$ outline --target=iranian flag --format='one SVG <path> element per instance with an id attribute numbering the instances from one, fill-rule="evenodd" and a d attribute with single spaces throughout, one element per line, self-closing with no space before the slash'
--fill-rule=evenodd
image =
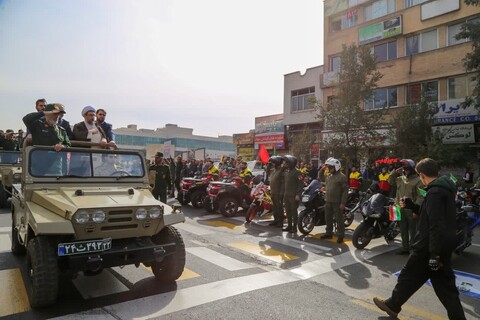
<path id="1" fill-rule="evenodd" d="M 389 220 L 392 221 L 400 221 L 401 219 L 401 211 L 399 206 L 397 205 L 391 205 L 393 206 L 389 206 Z"/>

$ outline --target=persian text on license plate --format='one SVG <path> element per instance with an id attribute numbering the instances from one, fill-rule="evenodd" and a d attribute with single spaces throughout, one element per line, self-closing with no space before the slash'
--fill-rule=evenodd
<path id="1" fill-rule="evenodd" d="M 108 237 L 107 239 L 95 240 L 83 241 L 68 243 L 62 243 L 58 244 L 58 256 L 62 256 L 80 254 L 95 252 L 105 251 L 111 249 L 112 239 Z"/>
<path id="2" fill-rule="evenodd" d="M 302 202 L 308 202 L 309 198 L 308 196 L 305 196 L 302 198 Z"/>

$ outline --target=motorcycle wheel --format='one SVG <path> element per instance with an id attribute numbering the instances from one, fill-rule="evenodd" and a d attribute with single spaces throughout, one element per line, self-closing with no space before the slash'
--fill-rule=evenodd
<path id="1" fill-rule="evenodd" d="M 202 208 L 206 194 L 205 192 L 199 190 L 193 192 L 191 198 L 191 203 L 193 207 L 198 208 Z"/>
<path id="2" fill-rule="evenodd" d="M 210 197 L 206 196 L 208 197 L 205 197 L 203 204 L 205 210 L 210 213 L 216 210 L 215 209 L 215 208 L 211 201 Z"/>
<path id="3" fill-rule="evenodd" d="M 347 208 L 345 208 L 344 215 L 344 224 L 345 228 L 349 227 L 353 222 L 354 218 L 354 214 L 352 213 L 351 209 Z"/>
<path id="4" fill-rule="evenodd" d="M 220 200 L 219 205 L 219 210 L 222 215 L 226 217 L 234 217 L 238 210 L 238 204 L 237 200 L 231 197 L 225 197 Z"/>
<path id="5" fill-rule="evenodd" d="M 245 218 L 247 223 L 250 223 L 254 218 L 257 212 L 258 208 L 258 206 L 256 204 L 252 203 L 249 207 L 246 213 Z"/>
<path id="6" fill-rule="evenodd" d="M 310 233 L 313 229 L 315 226 L 315 215 L 313 211 L 306 210 L 302 210 L 299 214 L 298 219 L 298 228 L 300 232 L 306 235 Z"/>
<path id="7" fill-rule="evenodd" d="M 181 192 L 178 192 L 177 199 L 182 205 L 187 205 L 190 201 L 190 195 L 189 197 L 188 192 L 186 195 L 183 191 L 179 191 Z"/>
<path id="8" fill-rule="evenodd" d="M 364 248 L 369 244 L 373 237 L 373 227 L 363 222 L 354 230 L 352 237 L 352 242 L 355 248 L 359 249 L 363 249 Z"/>

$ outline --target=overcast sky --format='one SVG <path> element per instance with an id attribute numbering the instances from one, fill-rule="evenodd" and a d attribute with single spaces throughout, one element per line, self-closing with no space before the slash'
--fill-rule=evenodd
<path id="1" fill-rule="evenodd" d="M 283 112 L 283 75 L 323 64 L 323 0 L 69 0 L 0 0 L 0 90 L 1 106 L 0 129 L 24 127 L 21 118 L 33 110 L 36 98 L 46 98 L 48 102 L 59 102 L 67 106 L 65 118 L 73 124 L 82 120 L 80 113 L 84 105 L 107 108 L 107 120 L 116 128 L 136 123 L 140 128 L 154 129 L 170 123 L 194 129 L 194 134 L 212 136 L 246 132 L 254 127 L 254 117 Z"/>

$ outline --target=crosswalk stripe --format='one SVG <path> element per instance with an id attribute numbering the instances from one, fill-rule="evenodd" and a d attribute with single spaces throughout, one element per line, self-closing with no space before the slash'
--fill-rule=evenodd
<path id="1" fill-rule="evenodd" d="M 211 221 L 202 221 L 198 223 L 203 224 L 210 225 L 216 227 L 222 227 L 230 229 L 236 231 L 244 231 L 247 229 L 242 225 L 238 225 L 230 223 L 223 221 L 218 220 L 215 220 Z"/>
<path id="2" fill-rule="evenodd" d="M 11 243 L 10 236 L 7 234 L 0 234 L 0 252 L 9 252 L 11 248 Z"/>
<path id="3" fill-rule="evenodd" d="M 185 248 L 187 252 L 207 261 L 212 263 L 220 267 L 230 271 L 235 271 L 239 270 L 252 268 L 252 266 L 243 262 L 237 260 L 230 257 L 217 252 L 205 247 L 193 247 L 189 248 Z"/>
<path id="4" fill-rule="evenodd" d="M 124 292 L 130 290 L 125 285 L 112 274 L 105 270 L 98 275 L 92 276 L 84 276 L 82 272 L 72 281 L 77 289 L 85 300 L 88 299 Z"/>
<path id="5" fill-rule="evenodd" d="M 275 237 L 270 237 L 266 239 L 266 242 L 270 241 L 273 242 L 292 247 L 302 250 L 307 251 L 309 251 L 317 254 L 332 250 L 332 248 L 322 246 L 309 243 L 299 240 L 287 238 L 285 238 L 281 236 L 273 236 Z"/>
<path id="6" fill-rule="evenodd" d="M 256 244 L 245 241 L 230 243 L 227 245 L 255 255 L 264 258 L 278 263 L 282 263 L 288 261 L 298 259 L 298 257 L 296 256 L 269 248 L 265 245 Z"/>
<path id="7" fill-rule="evenodd" d="M 178 223 L 180 224 L 176 224 L 175 227 L 180 230 L 186 231 L 193 234 L 198 235 L 206 235 L 214 233 L 212 230 L 208 230 L 204 228 L 199 227 L 186 223 Z"/>
<path id="8" fill-rule="evenodd" d="M 0 282 L 3 288 L 0 292 L 0 317 L 18 313 L 25 312 L 30 310 L 29 300 L 26 291 L 20 269 L 16 268 L 14 269 L 0 270 Z"/>

